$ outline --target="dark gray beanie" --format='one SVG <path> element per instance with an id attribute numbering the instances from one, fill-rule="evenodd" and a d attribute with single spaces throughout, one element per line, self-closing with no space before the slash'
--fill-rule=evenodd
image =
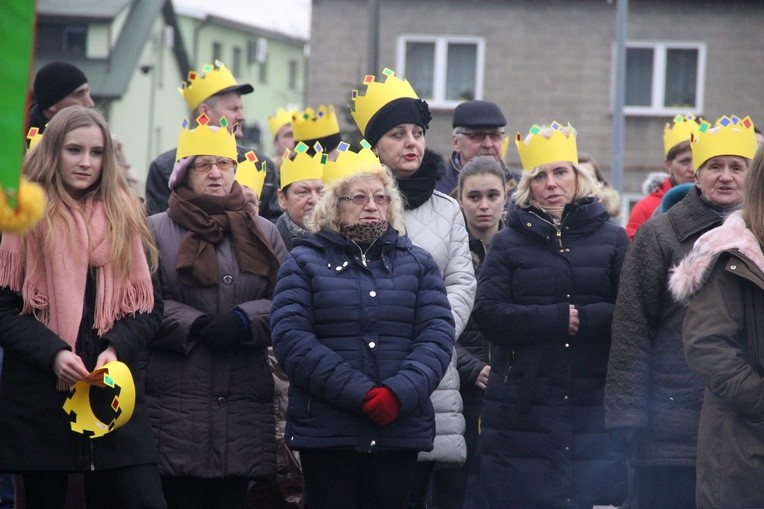
<path id="1" fill-rule="evenodd" d="M 36 74 L 33 87 L 34 97 L 40 111 L 44 110 L 55 104 L 70 94 L 79 87 L 88 81 L 85 75 L 80 69 L 73 65 L 62 61 L 53 61 L 43 66 Z"/>
<path id="2" fill-rule="evenodd" d="M 452 127 L 502 127 L 506 125 L 506 120 L 500 108 L 494 102 L 479 100 L 471 100 L 460 103 L 454 110 Z"/>

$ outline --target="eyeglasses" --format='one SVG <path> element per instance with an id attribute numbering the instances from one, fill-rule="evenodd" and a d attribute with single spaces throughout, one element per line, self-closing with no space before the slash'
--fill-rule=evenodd
<path id="1" fill-rule="evenodd" d="M 225 172 L 231 170 L 235 165 L 234 161 L 230 159 L 226 158 L 222 158 L 215 161 L 207 161 L 195 162 L 191 167 L 195 172 L 200 173 L 206 173 L 210 171 L 213 165 L 217 167 L 221 172 Z"/>
<path id="2" fill-rule="evenodd" d="M 505 137 L 505 133 L 501 131 L 468 131 L 460 130 L 455 133 L 466 136 L 471 141 L 476 143 L 481 142 L 485 139 L 486 136 L 489 137 L 492 142 L 497 142 L 501 141 Z"/>
<path id="3" fill-rule="evenodd" d="M 377 206 L 385 206 L 391 204 L 391 198 L 389 195 L 379 194 L 371 195 L 363 194 L 359 193 L 351 197 L 349 196 L 342 196 L 338 199 L 345 201 L 351 202 L 357 206 L 365 206 L 372 199 Z"/>

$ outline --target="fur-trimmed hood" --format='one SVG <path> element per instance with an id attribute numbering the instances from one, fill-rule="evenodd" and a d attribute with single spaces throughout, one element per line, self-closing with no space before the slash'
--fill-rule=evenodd
<path id="1" fill-rule="evenodd" d="M 740 211 L 730 215 L 722 225 L 702 235 L 696 242 L 692 250 L 671 272 L 669 283 L 669 288 L 674 298 L 679 302 L 687 302 L 702 286 L 708 278 L 710 271 L 719 255 L 726 251 L 735 250 L 756 265 L 764 273 L 764 256 L 759 243 L 753 234 L 746 226 Z"/>
<path id="2" fill-rule="evenodd" d="M 652 193 L 658 190 L 662 187 L 663 183 L 666 179 L 670 177 L 669 173 L 663 172 L 650 172 L 643 182 L 642 185 L 642 192 L 647 195 Z"/>

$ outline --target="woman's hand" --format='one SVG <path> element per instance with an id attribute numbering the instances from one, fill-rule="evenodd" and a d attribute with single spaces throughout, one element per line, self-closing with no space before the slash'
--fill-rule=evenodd
<path id="1" fill-rule="evenodd" d="M 474 384 L 481 389 L 485 390 L 487 386 L 487 383 L 491 368 L 490 365 L 486 365 L 480 372 Z"/>
<path id="2" fill-rule="evenodd" d="M 578 330 L 579 326 L 579 313 L 574 305 L 569 305 L 569 335 L 572 336 L 576 334 Z"/>
<path id="3" fill-rule="evenodd" d="M 61 350 L 56 355 L 53 362 L 53 369 L 55 373 L 60 379 L 65 381 L 71 385 L 81 380 L 87 379 L 89 372 L 86 368 L 81 358 L 76 354 L 68 350 Z"/>
<path id="4" fill-rule="evenodd" d="M 98 356 L 96 364 L 95 369 L 102 367 L 106 363 L 114 361 L 118 361 L 117 353 L 115 348 L 113 346 L 109 346 Z"/>

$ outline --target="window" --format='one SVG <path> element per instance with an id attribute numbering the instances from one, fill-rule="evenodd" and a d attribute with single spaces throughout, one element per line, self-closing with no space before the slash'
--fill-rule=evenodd
<path id="1" fill-rule="evenodd" d="M 289 90 L 296 90 L 298 82 L 298 61 L 293 59 L 288 61 L 288 86 Z"/>
<path id="2" fill-rule="evenodd" d="M 217 60 L 222 60 L 222 44 L 218 42 L 214 42 L 212 46 L 212 61 L 214 62 Z"/>
<path id="3" fill-rule="evenodd" d="M 705 43 L 643 42 L 628 42 L 626 50 L 626 63 L 625 104 L 624 113 L 634 115 L 670 115 L 689 112 L 698 114 L 702 113 L 705 69 Z"/>
<path id="4" fill-rule="evenodd" d="M 267 60 L 263 62 L 258 64 L 258 82 L 262 84 L 266 84 L 267 82 Z"/>
<path id="5" fill-rule="evenodd" d="M 67 57 L 82 57 L 86 56 L 87 44 L 87 25 L 83 24 L 64 24 L 40 22 L 38 26 L 37 41 L 38 50 L 42 55 L 51 56 L 56 56 L 60 58 Z"/>
<path id="6" fill-rule="evenodd" d="M 409 81 L 419 96 L 426 99 L 434 107 L 452 108 L 462 101 L 482 98 L 484 58 L 484 39 L 474 37 L 440 36 L 425 36 L 405 35 L 399 37 L 398 42 L 396 70 Z"/>
<path id="7" fill-rule="evenodd" d="M 236 77 L 241 77 L 242 50 L 240 47 L 234 47 L 232 51 L 232 74 Z"/>

